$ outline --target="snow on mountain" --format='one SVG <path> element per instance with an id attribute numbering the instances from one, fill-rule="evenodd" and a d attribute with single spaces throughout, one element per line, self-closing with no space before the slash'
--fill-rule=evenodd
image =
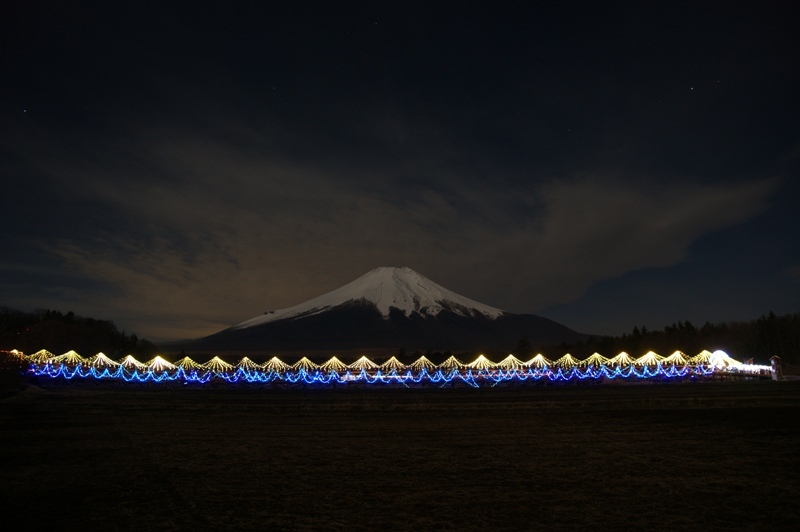
<path id="1" fill-rule="evenodd" d="M 380 267 L 337 289 L 292 307 L 269 312 L 238 324 L 232 329 L 243 329 L 275 321 L 318 314 L 347 303 L 355 303 L 366 302 L 374 305 L 384 317 L 388 319 L 391 307 L 400 310 L 407 316 L 414 314 L 424 316 L 435 316 L 445 309 L 463 317 L 482 315 L 490 319 L 495 319 L 503 315 L 504 311 L 475 301 L 448 290 L 407 267 Z"/>

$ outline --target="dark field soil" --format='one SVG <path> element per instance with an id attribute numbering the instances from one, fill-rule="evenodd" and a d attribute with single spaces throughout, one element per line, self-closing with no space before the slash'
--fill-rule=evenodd
<path id="1" fill-rule="evenodd" d="M 429 530 L 500 529 L 798 530 L 800 519 L 800 382 L 769 382 L 537 386 L 509 388 L 367 389 L 169 388 L 40 382 L 0 400 L 2 503 L 5 523 L 19 521 L 25 528 L 65 530 L 291 529 L 307 530 L 402 529 Z"/>

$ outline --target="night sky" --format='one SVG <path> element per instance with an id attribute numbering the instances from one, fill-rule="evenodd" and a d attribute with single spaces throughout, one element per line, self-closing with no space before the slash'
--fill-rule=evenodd
<path id="1" fill-rule="evenodd" d="M 0 161 L 3 226 L 0 236 L 0 305 L 21 310 L 49 308 L 115 321 L 119 327 L 156 341 L 206 335 L 269 310 L 288 307 L 338 287 L 379 266 L 408 266 L 457 293 L 505 310 L 543 315 L 584 333 L 619 334 L 639 325 L 656 328 L 687 319 L 697 323 L 755 319 L 771 310 L 779 314 L 800 311 L 800 23 L 795 2 L 249 2 L 40 2 L 4 1 L 0 7 Z"/>

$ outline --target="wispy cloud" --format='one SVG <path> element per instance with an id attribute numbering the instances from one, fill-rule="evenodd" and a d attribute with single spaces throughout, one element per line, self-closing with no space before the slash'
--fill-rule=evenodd
<path id="1" fill-rule="evenodd" d="M 524 308 L 525 298 L 529 296 L 536 307 L 566 302 L 583 294 L 594 282 L 619 276 L 639 269 L 668 267 L 687 259 L 690 247 L 697 240 L 718 230 L 744 222 L 765 209 L 779 182 L 773 178 L 755 181 L 706 184 L 590 176 L 552 182 L 540 190 L 545 205 L 540 222 L 527 233 L 518 236 L 512 261 L 518 265 L 510 275 L 514 284 L 531 287 L 530 292 L 515 300 L 515 306 Z"/>
<path id="2" fill-rule="evenodd" d="M 136 154 L 123 146 L 112 147 L 125 160 L 137 160 L 137 164 L 65 170 L 79 186 L 72 192 L 97 203 L 110 218 L 108 226 L 59 240 L 53 250 L 69 269 L 95 282 L 89 290 L 100 291 L 111 315 L 128 315 L 129 326 L 157 337 L 200 336 L 272 308 L 286 307 L 336 287 L 379 265 L 408 265 L 448 287 L 501 308 L 530 312 L 577 298 L 595 282 L 639 269 L 668 267 L 686 259 L 691 244 L 709 233 L 745 221 L 764 209 L 777 181 L 704 184 L 585 175 L 519 185 L 500 178 L 489 184 L 448 174 L 431 186 L 395 180 L 391 169 L 367 181 L 310 162 L 305 164 L 246 147 L 265 143 L 265 139 L 232 139 L 163 133 L 134 143 Z"/>

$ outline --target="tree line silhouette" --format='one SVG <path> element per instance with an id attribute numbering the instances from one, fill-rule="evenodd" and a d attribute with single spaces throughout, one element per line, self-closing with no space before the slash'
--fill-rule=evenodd
<path id="1" fill-rule="evenodd" d="M 787 314 L 779 316 L 771 312 L 753 321 L 741 322 L 706 323 L 698 328 L 689 321 L 677 322 L 658 330 L 650 330 L 643 326 L 635 326 L 631 332 L 616 336 L 596 336 L 582 342 L 557 346 L 560 356 L 568 352 L 580 359 L 597 352 L 608 358 L 624 351 L 635 357 L 640 356 L 651 350 L 665 357 L 678 349 L 691 357 L 703 350 L 722 350 L 735 359 L 745 362 L 751 359 L 758 364 L 768 364 L 772 356 L 780 356 L 784 363 L 800 364 L 800 313 Z M 527 339 L 522 339 L 516 350 L 527 349 L 533 351 Z M 540 352 L 546 355 L 554 350 L 553 346 L 540 346 Z"/>
<path id="2" fill-rule="evenodd" d="M 47 309 L 40 309 L 33 312 L 27 312 L 6 308 L 0 308 L 0 349 L 16 349 L 28 354 L 45 349 L 57 355 L 73 349 L 83 356 L 91 356 L 101 351 L 112 358 L 118 358 L 130 354 L 145 357 L 156 354 L 157 346 L 145 339 L 138 338 L 136 334 L 128 334 L 119 330 L 113 322 L 75 315 L 72 311 L 65 313 Z"/>

